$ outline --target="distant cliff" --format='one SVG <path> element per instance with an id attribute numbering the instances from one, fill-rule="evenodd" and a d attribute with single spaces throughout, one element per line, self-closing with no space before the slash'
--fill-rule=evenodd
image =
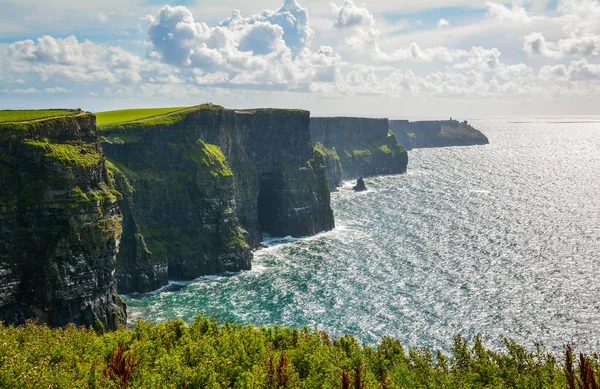
<path id="1" fill-rule="evenodd" d="M 391 120 L 389 124 L 389 128 L 396 136 L 399 142 L 404 145 L 407 149 L 460 146 L 483 145 L 489 144 L 489 141 L 485 135 L 471 126 L 466 121 L 460 122 L 455 120 L 437 121 L 426 121 L 410 122 L 406 120 Z"/>
<path id="2" fill-rule="evenodd" d="M 120 204 L 124 214 L 122 246 L 118 256 L 118 288 L 121 293 L 146 292 L 166 284 L 167 279 L 188 280 L 209 274 L 250 269 L 252 254 L 251 249 L 259 246 L 263 231 L 276 236 L 306 236 L 332 229 L 334 225 L 323 155 L 311 148 L 308 112 L 270 109 L 241 111 L 227 110 L 217 106 L 207 105 L 163 118 L 120 125 L 105 126 L 101 129 L 104 151 L 113 165 L 111 171 L 114 182 L 124 195 Z"/>
<path id="3" fill-rule="evenodd" d="M 117 205 L 118 193 L 107 178 L 104 155 L 100 146 L 94 115 L 81 113 L 76 116 L 56 118 L 25 123 L 0 123 L 0 321 L 18 325 L 31 318 L 54 327 L 70 323 L 112 330 L 125 323 L 125 303 L 117 294 L 114 276 L 115 262 L 122 230 L 121 225 L 122 217 Z"/>
<path id="4" fill-rule="evenodd" d="M 398 142 L 395 136 L 389 133 L 389 119 L 375 119 L 340 117 L 338 118 L 311 118 L 310 123 L 311 137 L 314 142 L 326 148 L 325 158 L 330 161 L 327 166 L 336 168 L 335 155 L 339 158 L 341 169 L 328 169 L 330 184 L 338 179 L 331 179 L 339 175 L 339 170 L 342 170 L 342 177 L 347 180 L 361 176 L 369 176 L 387 174 L 398 174 L 406 172 L 408 161 L 408 155 L 406 151 Z"/>

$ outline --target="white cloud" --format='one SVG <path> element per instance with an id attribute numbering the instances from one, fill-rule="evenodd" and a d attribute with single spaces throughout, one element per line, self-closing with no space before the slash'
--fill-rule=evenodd
<path id="1" fill-rule="evenodd" d="M 438 28 L 442 28 L 449 27 L 450 25 L 449 21 L 445 19 L 440 19 L 437 25 Z"/>
<path id="2" fill-rule="evenodd" d="M 370 27 L 374 25 L 374 16 L 364 7 L 358 6 L 351 0 L 346 0 L 342 6 L 338 6 L 332 2 L 332 7 L 336 16 L 334 26 L 337 28 Z"/>
<path id="3" fill-rule="evenodd" d="M 582 81 L 586 82 L 591 81 L 600 81 L 600 64 L 592 64 L 588 62 L 585 58 L 576 61 L 572 61 L 570 65 L 567 72 L 570 80 L 575 81 Z"/>
<path id="4" fill-rule="evenodd" d="M 66 88 L 60 87 L 54 87 L 52 88 L 46 88 L 42 91 L 45 93 L 49 93 L 53 94 L 60 93 L 71 93 L 72 91 Z"/>
<path id="5" fill-rule="evenodd" d="M 532 32 L 524 37 L 524 41 L 523 50 L 530 56 L 542 56 L 550 58 L 562 58 L 572 56 L 600 56 L 600 2 L 595 0 L 563 0 L 559 3 L 558 10 L 558 15 L 553 19 L 562 25 L 566 37 L 552 41 L 547 39 L 545 34 L 538 32 Z"/>
<path id="6" fill-rule="evenodd" d="M 561 39 L 555 42 L 548 42 L 543 34 L 538 32 L 534 32 L 525 36 L 524 41 L 523 50 L 530 56 L 543 56 L 551 58 L 563 58 L 569 56 L 596 56 L 600 55 L 600 35 L 586 34 L 570 37 L 565 39 Z"/>
<path id="7" fill-rule="evenodd" d="M 42 90 L 32 87 L 25 89 L 21 88 L 9 90 L 10 89 L 5 89 L 1 90 L 2 93 L 23 94 L 35 94 L 46 93 L 50 94 L 63 93 L 68 93 L 73 92 L 65 88 L 61 87 L 46 88 Z"/>
<path id="8" fill-rule="evenodd" d="M 138 82 L 142 79 L 140 73 L 141 59 L 120 48 L 101 45 L 87 40 L 80 42 L 74 35 L 63 39 L 45 35 L 35 42 L 31 40 L 20 41 L 12 44 L 8 47 L 7 53 L 11 70 L 16 73 L 38 73 L 42 80 L 69 80 L 90 82 L 103 81 L 110 83 L 122 83 L 129 84 Z"/>
<path id="9" fill-rule="evenodd" d="M 231 17 L 224 20 L 214 27 L 209 27 L 206 23 L 196 22 L 191 12 L 185 7 L 164 6 L 152 20 L 147 34 L 152 45 L 149 52 L 149 57 L 164 63 L 183 69 L 192 69 L 197 71 L 192 79 L 200 85 L 227 84 L 254 86 L 261 86 L 273 89 L 294 89 L 304 87 L 311 81 L 337 72 L 335 67 L 339 66 L 340 60 L 330 47 L 324 47 L 315 53 L 310 48 L 314 33 L 309 24 L 309 16 L 307 10 L 299 5 L 296 0 L 286 0 L 283 6 L 277 11 L 265 11 L 260 15 L 245 17 L 238 11 L 234 11 Z"/>
<path id="10" fill-rule="evenodd" d="M 528 25 L 534 20 L 530 17 L 520 1 L 513 1 L 512 5 L 510 8 L 501 3 L 489 1 L 485 5 L 489 8 L 486 16 L 499 22 L 504 25 Z"/>
<path id="11" fill-rule="evenodd" d="M 210 96 L 209 92 L 232 90 L 234 96 L 252 90 L 256 93 L 274 93 L 278 91 L 306 92 L 334 97 L 371 95 L 388 97 L 458 97 L 463 98 L 533 96 L 559 96 L 592 94 L 600 89 L 600 66 L 588 57 L 598 56 L 598 2 L 587 0 L 563 0 L 555 15 L 536 14 L 516 1 L 510 6 L 489 2 L 487 15 L 473 25 L 457 26 L 441 18 L 437 28 L 444 28 L 443 34 L 433 26 L 423 35 L 402 34 L 404 43 L 393 44 L 398 31 L 363 6 L 348 0 L 341 5 L 329 4 L 335 15 L 327 20 L 323 15 L 317 30 L 321 36 L 316 37 L 311 25 L 308 11 L 295 0 L 286 0 L 281 8 L 249 16 L 234 10 L 230 17 L 212 24 L 195 18 L 199 13 L 182 6 L 166 6 L 148 18 L 147 57 L 141 57 L 119 47 L 78 39 L 74 36 L 63 38 L 44 36 L 36 40 L 23 40 L 0 48 L 0 85 L 3 94 L 69 93 L 80 88 L 91 96 L 121 98 L 172 96 L 193 99 Z M 521 57 L 526 57 L 518 49 L 524 36 L 523 48 L 529 55 L 553 58 L 551 65 L 534 68 L 508 52 L 503 55 L 494 44 L 476 44 L 469 48 L 458 44 L 463 38 L 494 30 L 510 34 Z M 438 43 L 431 36 L 451 36 L 454 41 Z M 570 63 L 561 64 L 556 60 L 575 55 Z M 17 82 L 34 87 L 14 89 Z M 45 87 L 48 80 L 58 84 L 54 87 Z M 323 41 L 334 46 L 317 46 Z M 107 13 L 106 22 L 114 23 Z"/>

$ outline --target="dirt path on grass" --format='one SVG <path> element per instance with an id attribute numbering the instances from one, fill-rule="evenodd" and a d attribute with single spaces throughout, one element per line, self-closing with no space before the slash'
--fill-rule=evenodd
<path id="1" fill-rule="evenodd" d="M 69 115 L 62 115 L 47 117 L 36 119 L 19 121 L 1 122 L 0 121 L 0 126 L 6 124 L 18 124 L 31 123 L 38 122 L 60 118 L 68 118 L 72 117 L 85 116 L 92 113 L 84 111 L 80 111 L 78 112 L 74 112 L 73 114 Z"/>
<path id="2" fill-rule="evenodd" d="M 198 108 L 198 106 L 188 108 L 184 109 L 163 114 L 159 115 L 152 116 L 135 120 L 123 122 L 119 122 L 101 125 L 98 125 L 104 127 L 111 126 L 122 125 L 134 123 L 138 123 L 164 117 L 187 112 L 192 111 Z"/>

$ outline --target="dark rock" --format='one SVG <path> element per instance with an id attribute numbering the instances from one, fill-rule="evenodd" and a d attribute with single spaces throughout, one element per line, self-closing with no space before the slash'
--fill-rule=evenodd
<path id="1" fill-rule="evenodd" d="M 357 185 L 353 187 L 353 190 L 358 192 L 367 191 L 367 188 L 362 177 L 360 177 L 357 181 Z"/>
<path id="2" fill-rule="evenodd" d="M 341 117 L 339 118 L 311 118 L 311 136 L 314 143 L 321 144 L 326 148 L 335 152 L 341 165 L 339 171 L 332 163 L 327 164 L 329 180 L 337 181 L 340 170 L 344 179 L 350 179 L 365 176 L 405 173 L 408 165 L 408 155 L 406 151 L 389 132 L 389 119 L 352 118 Z"/>
<path id="3" fill-rule="evenodd" d="M 251 268 L 252 249 L 260 246 L 263 231 L 275 236 L 308 236 L 334 228 L 324 158 L 310 146 L 309 112 L 272 109 L 235 111 L 212 105 L 187 112 L 170 124 L 139 123 L 101 128 L 105 152 L 117 171 L 115 179 L 118 188 L 123 192 L 124 225 L 123 246 L 118 256 L 118 271 L 119 289 L 144 292 L 166 283 L 164 268 L 172 280 L 186 280 L 227 271 L 235 272 Z"/>
<path id="4" fill-rule="evenodd" d="M 62 326 L 71 323 L 109 330 L 116 329 L 126 321 L 125 303 L 117 294 L 114 276 L 116 255 L 120 243 L 122 215 L 116 203 L 119 195 L 107 178 L 104 156 L 99 141 L 94 118 L 92 114 L 26 123 L 0 125 L 0 321 L 11 324 L 22 324 L 30 318 L 52 326 Z"/>

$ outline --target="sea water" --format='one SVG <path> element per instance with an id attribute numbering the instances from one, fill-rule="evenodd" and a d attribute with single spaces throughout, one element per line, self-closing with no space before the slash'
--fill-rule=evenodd
<path id="1" fill-rule="evenodd" d="M 176 317 L 189 321 L 202 312 L 221 321 L 258 325 L 315 326 L 335 336 L 350 334 L 369 344 L 376 344 L 381 336 L 391 336 L 412 347 L 425 346 L 447 350 L 456 334 L 471 337 L 480 334 L 488 346 L 498 347 L 505 336 L 530 347 L 539 343 L 556 352 L 566 343 L 574 343 L 582 350 L 600 351 L 600 121 L 592 119 L 536 119 L 475 120 L 471 123 L 489 137 L 491 145 L 410 151 L 409 174 L 365 179 L 369 192 L 353 193 L 350 181 L 331 197 L 337 225 L 336 230 L 305 239 L 266 238 L 266 247 L 256 252 L 252 271 L 200 279 L 192 283 L 174 283 L 155 294 L 128 296 L 130 323 L 139 317 L 156 322 Z"/>

